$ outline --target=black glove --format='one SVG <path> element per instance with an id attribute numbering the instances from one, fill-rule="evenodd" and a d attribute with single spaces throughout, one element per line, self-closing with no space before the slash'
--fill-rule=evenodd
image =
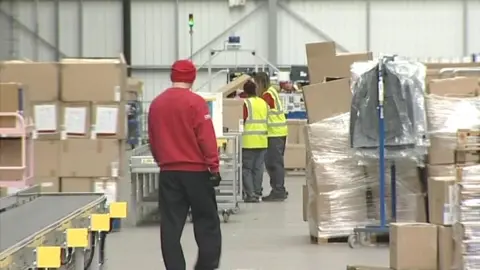
<path id="1" fill-rule="evenodd" d="M 211 181 L 214 187 L 218 187 L 219 186 L 222 179 L 219 172 L 215 172 L 217 173 L 211 173 L 210 177 L 210 181 Z"/>

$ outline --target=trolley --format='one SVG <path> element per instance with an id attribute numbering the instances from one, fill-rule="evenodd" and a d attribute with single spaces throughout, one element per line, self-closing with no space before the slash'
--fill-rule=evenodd
<path id="1" fill-rule="evenodd" d="M 128 195 L 128 204 L 130 214 L 127 221 L 130 226 L 137 226 L 141 224 L 159 220 L 158 209 L 158 199 L 159 177 L 160 169 L 154 160 L 150 150 L 149 145 L 143 145 L 132 150 L 129 159 L 129 164 L 130 184 L 126 187 Z M 220 161 L 220 171 L 222 178 L 220 185 L 216 190 L 216 196 L 219 214 L 221 214 L 224 222 L 228 222 L 231 215 L 239 212 L 239 202 L 241 199 L 242 190 L 241 171 L 241 133 L 227 133 L 223 136 L 218 138 Z M 189 212 L 188 221 L 193 220 Z"/>

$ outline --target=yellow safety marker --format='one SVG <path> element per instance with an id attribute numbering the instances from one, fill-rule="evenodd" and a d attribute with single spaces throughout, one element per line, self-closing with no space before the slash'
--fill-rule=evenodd
<path id="1" fill-rule="evenodd" d="M 88 229 L 78 228 L 70 228 L 72 229 L 67 229 L 66 233 L 66 237 L 67 247 L 78 248 L 87 247 L 88 245 Z"/>
<path id="2" fill-rule="evenodd" d="M 36 267 L 39 268 L 60 268 L 61 266 L 61 249 L 60 247 L 52 246 L 44 246 L 40 247 L 36 247 L 36 262 L 37 263 Z"/>
<path id="3" fill-rule="evenodd" d="M 91 215 L 90 224 L 91 228 L 89 229 L 92 231 L 102 232 L 106 232 L 110 231 L 110 218 L 109 214 L 93 214 Z"/>
<path id="4" fill-rule="evenodd" d="M 127 216 L 127 203 L 125 202 L 111 202 L 109 206 L 109 214 L 111 218 L 126 218 Z"/>
<path id="5" fill-rule="evenodd" d="M 227 143 L 227 140 L 225 139 L 217 139 L 217 147 L 223 147 L 223 145 Z"/>

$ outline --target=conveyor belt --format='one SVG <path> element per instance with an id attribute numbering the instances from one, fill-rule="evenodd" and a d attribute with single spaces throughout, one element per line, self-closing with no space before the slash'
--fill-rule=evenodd
<path id="1" fill-rule="evenodd" d="M 50 196 L 40 197 L 31 202 L 5 212 L 0 215 L 0 253 L 6 249 L 16 244 L 55 223 L 61 220 L 70 214 L 79 209 L 98 199 L 99 195 L 84 195 L 75 197 L 65 196 Z"/>
<path id="2" fill-rule="evenodd" d="M 7 196 L 9 197 L 4 197 L 0 198 L 0 213 L 4 210 L 11 207 L 16 204 L 17 200 L 18 199 L 14 196 Z"/>
<path id="3" fill-rule="evenodd" d="M 9 270 L 26 269 L 32 266 L 36 259 L 34 249 L 40 246 L 60 246 L 64 244 L 66 240 L 66 229 L 71 228 L 87 228 L 91 222 L 89 218 L 92 213 L 104 213 L 106 209 L 104 204 L 106 200 L 104 194 L 88 193 L 19 193 L 2 199 L 2 205 L 7 206 L 2 213 L 0 210 L 0 270 Z"/>

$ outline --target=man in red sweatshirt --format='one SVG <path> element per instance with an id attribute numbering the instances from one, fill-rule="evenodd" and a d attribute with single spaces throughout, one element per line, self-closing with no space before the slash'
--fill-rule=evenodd
<path id="1" fill-rule="evenodd" d="M 161 219 L 161 240 L 163 259 L 167 270 L 186 270 L 186 265 L 180 241 L 189 209 L 192 214 L 195 238 L 198 246 L 198 258 L 194 270 L 212 270 L 218 268 L 221 252 L 221 233 L 214 187 L 218 186 L 221 180 L 219 172 L 219 158 L 215 133 L 208 106 L 204 99 L 190 90 L 196 77 L 196 68 L 190 60 L 179 60 L 172 65 L 171 74 L 172 86 L 156 97 L 150 105 L 148 117 L 148 129 L 151 152 L 160 169 L 159 204 Z"/>

